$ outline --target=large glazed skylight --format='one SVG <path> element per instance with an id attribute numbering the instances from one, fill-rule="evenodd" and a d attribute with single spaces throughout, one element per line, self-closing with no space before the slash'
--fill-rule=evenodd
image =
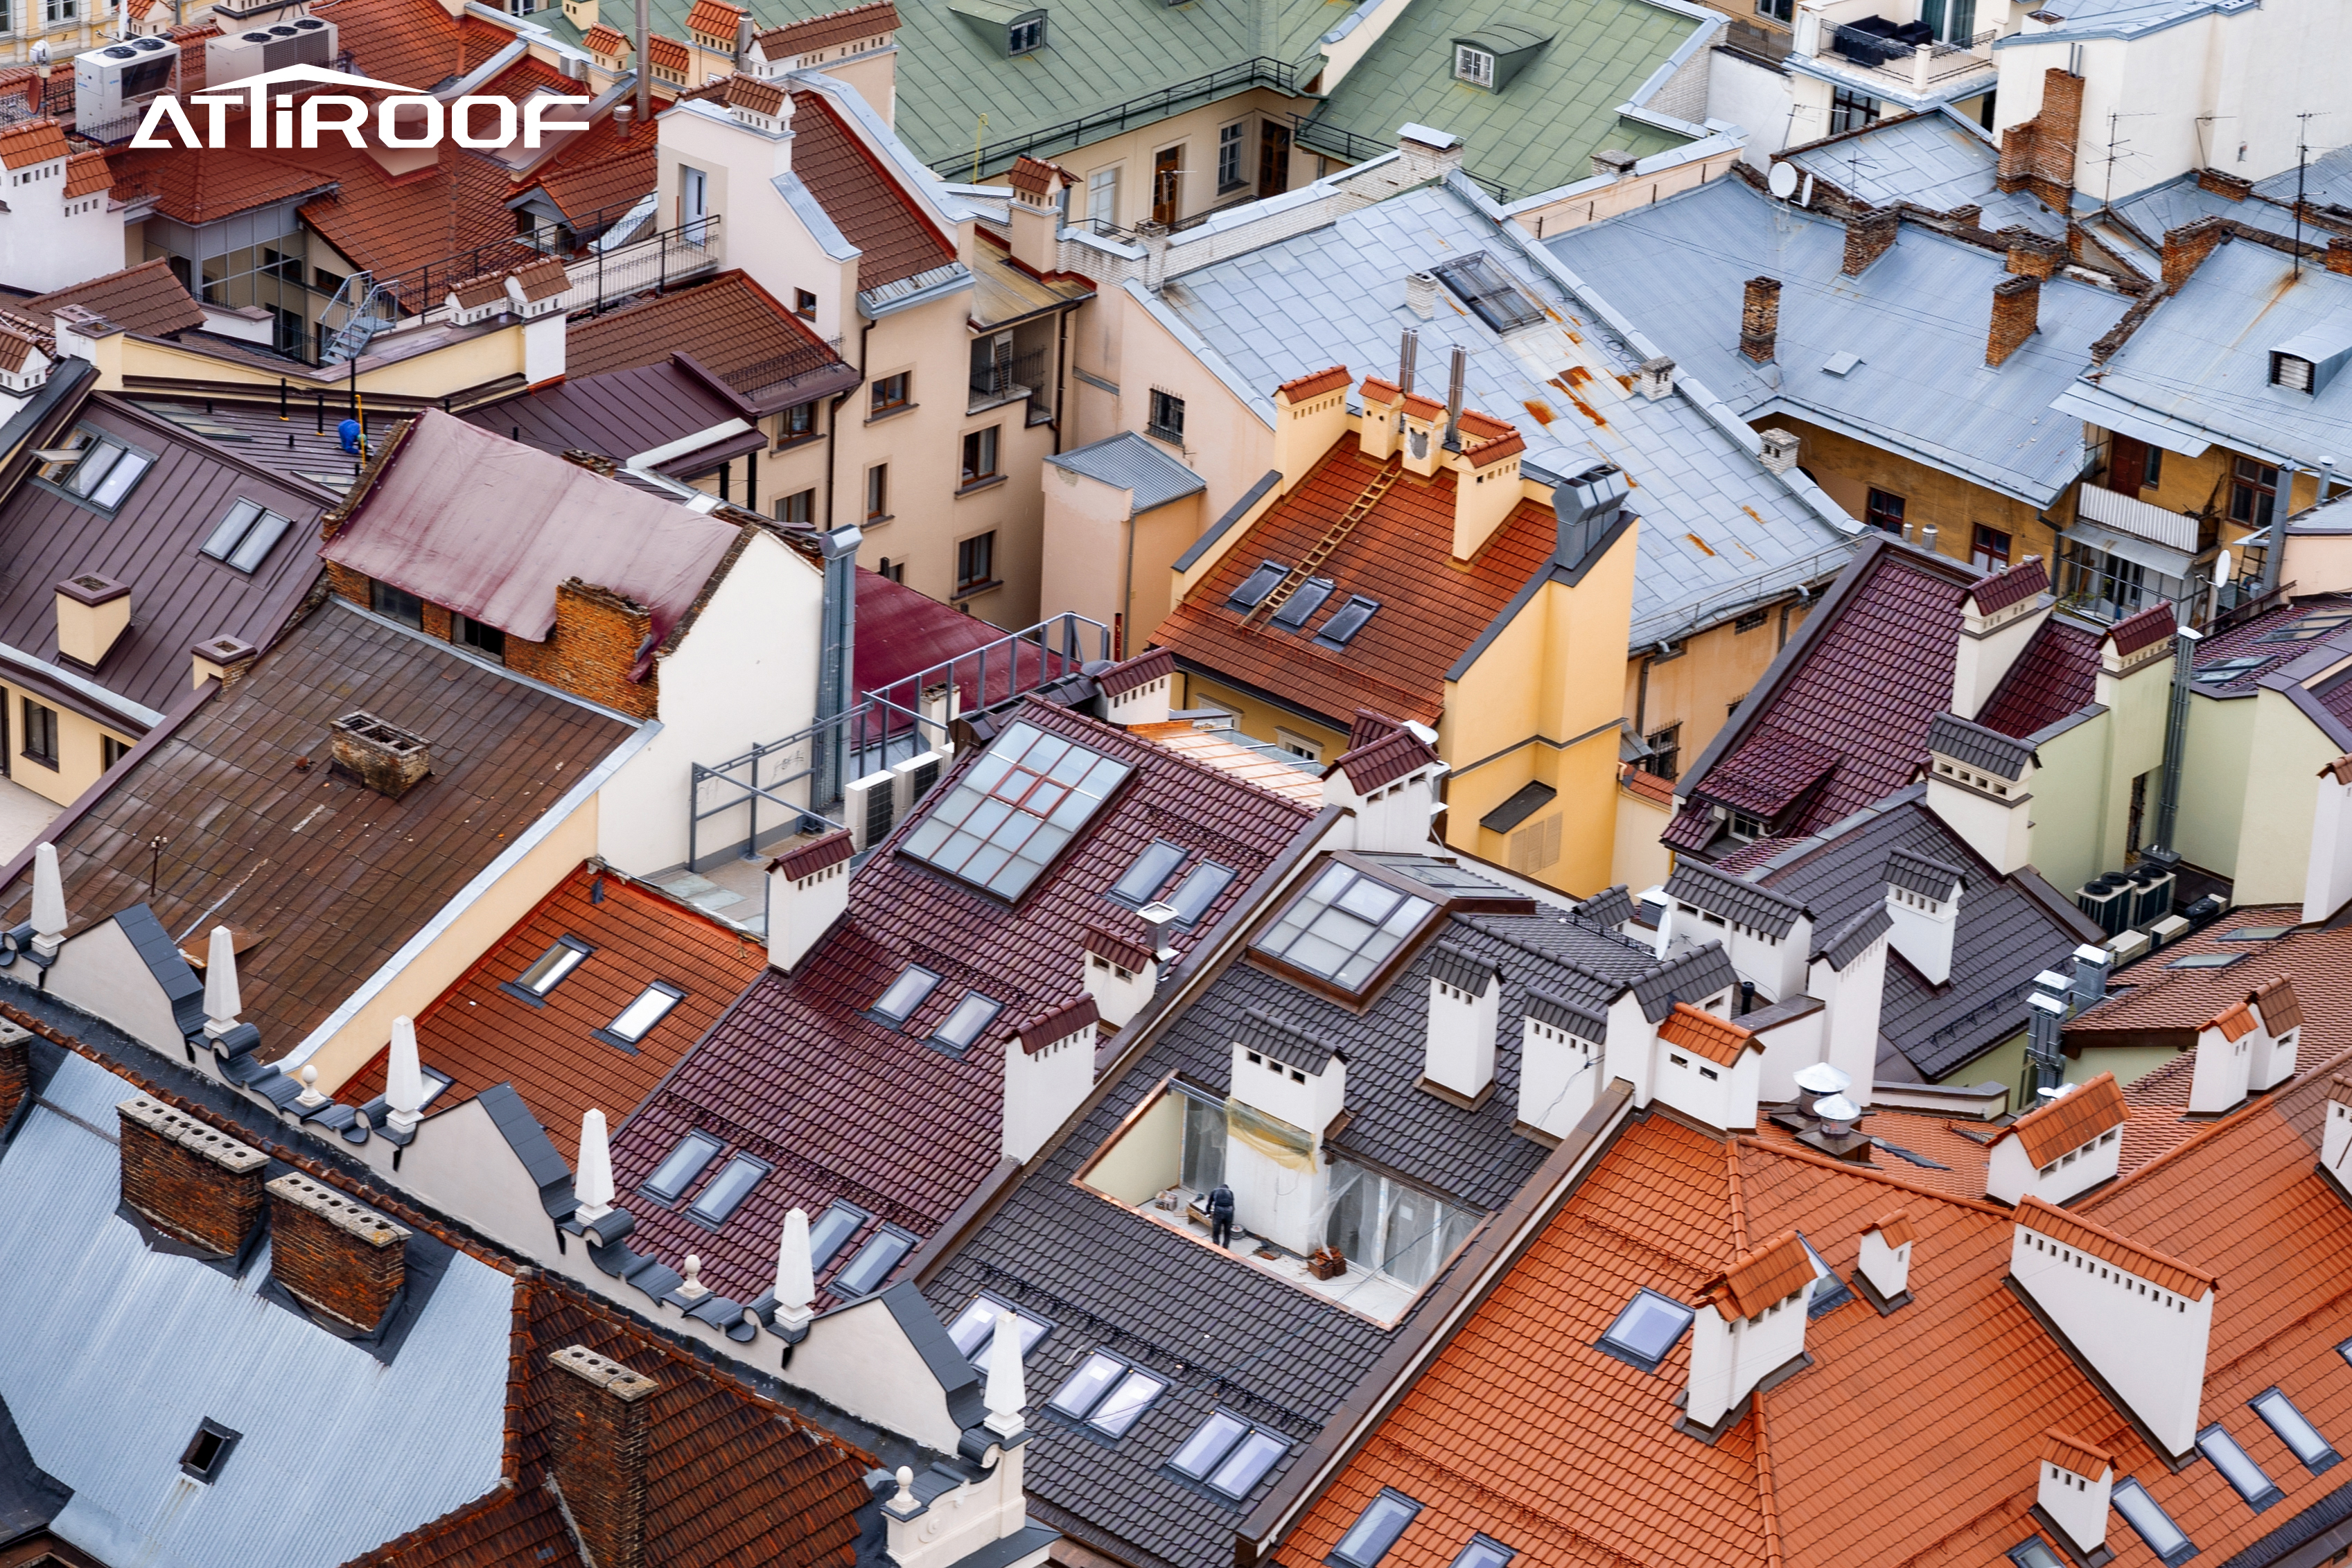
<path id="1" fill-rule="evenodd" d="M 1012 726 L 904 841 L 905 852 L 1000 896 L 1017 899 L 1131 770 L 1128 766 L 1023 723 Z"/>
<path id="2" fill-rule="evenodd" d="M 1344 863 L 1336 862 L 1323 872 L 1258 945 L 1259 951 L 1351 990 L 1358 990 L 1435 907 L 1433 902 L 1398 892 Z"/>

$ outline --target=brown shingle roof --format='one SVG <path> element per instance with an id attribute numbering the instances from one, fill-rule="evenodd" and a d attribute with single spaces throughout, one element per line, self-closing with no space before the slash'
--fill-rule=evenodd
<path id="1" fill-rule="evenodd" d="M 1724 1318 L 1754 1317 L 1801 1290 L 1814 1276 L 1811 1257 L 1795 1230 L 1785 1231 L 1753 1252 L 1744 1254 L 1722 1277 L 1711 1293 L 1717 1310 Z"/>
<path id="2" fill-rule="evenodd" d="M 152 336 L 162 336 L 203 325 L 205 318 L 201 308 L 171 270 L 168 259 L 162 258 L 64 287 L 26 301 L 16 308 L 38 319 L 47 319 L 60 305 L 81 305 L 124 330 Z"/>
<path id="3" fill-rule="evenodd" d="M 782 111 L 786 94 L 782 85 L 736 74 L 726 78 L 721 94 L 722 101 L 730 106 L 740 106 L 760 115 L 775 116 Z"/>
<path id="4" fill-rule="evenodd" d="M 889 170 L 872 153 L 821 92 L 804 91 L 794 95 L 793 165 L 794 171 L 848 242 L 860 250 L 856 287 L 865 292 L 946 265 L 955 260 L 954 248 L 923 214 Z"/>
<path id="5" fill-rule="evenodd" d="M 2089 1143 L 2106 1131 L 2123 1125 L 2130 1114 L 2122 1092 L 2112 1072 L 2104 1072 L 2040 1108 L 2019 1118 L 1993 1140 L 2017 1135 L 2032 1164 L 2038 1167 Z"/>
<path id="6" fill-rule="evenodd" d="M 769 869 L 780 872 L 789 878 L 800 879 L 851 858 L 854 853 L 853 840 L 846 829 L 837 829 L 776 857 Z"/>
<path id="7" fill-rule="evenodd" d="M 680 289 L 572 324 L 567 342 L 567 371 L 573 378 L 666 361 L 675 353 L 685 353 L 742 395 L 753 397 L 791 379 L 826 373 L 841 361 L 799 319 L 740 270 L 724 273 L 697 287 Z"/>
<path id="8" fill-rule="evenodd" d="M 2015 1208 L 2018 1223 L 2054 1240 L 2099 1258 L 2159 1287 L 2192 1300 L 2200 1299 L 2219 1283 L 2219 1276 L 2128 1239 L 2077 1214 L 2061 1209 L 2030 1194 L 2020 1199 Z"/>
<path id="9" fill-rule="evenodd" d="M 772 59 L 802 55 L 897 30 L 900 21 L 892 0 L 878 0 L 873 4 L 862 5 L 820 15 L 760 33 L 756 37 L 765 57 Z"/>
<path id="10" fill-rule="evenodd" d="M 1733 1065 L 1753 1042 L 1753 1032 L 1683 1002 L 1676 1002 L 1658 1030 L 1661 1040 L 1687 1049 L 1721 1065 Z"/>

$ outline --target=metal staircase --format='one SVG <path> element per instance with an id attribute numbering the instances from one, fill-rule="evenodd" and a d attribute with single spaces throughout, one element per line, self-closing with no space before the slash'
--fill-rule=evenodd
<path id="1" fill-rule="evenodd" d="M 1243 630 L 1248 630 L 1263 617 L 1270 617 L 1333 554 L 1355 527 L 1376 507 L 1402 473 L 1402 458 L 1391 457 L 1339 518 L 1335 521 L 1307 555 L 1243 619 Z"/>
<path id="2" fill-rule="evenodd" d="M 362 271 L 348 276 L 320 318 L 332 328 L 321 349 L 321 364 L 342 364 L 362 354 L 374 335 L 394 324 L 399 307 L 393 289 L 375 283 L 371 273 Z"/>

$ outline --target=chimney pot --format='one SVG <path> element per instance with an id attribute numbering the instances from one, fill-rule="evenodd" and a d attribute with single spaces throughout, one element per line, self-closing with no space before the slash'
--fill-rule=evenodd
<path id="1" fill-rule="evenodd" d="M 2164 232 L 2160 250 L 2160 271 L 2162 286 L 2167 292 L 2179 290 L 2212 250 L 2231 235 L 2228 221 L 2218 216 L 2208 216 Z"/>
<path id="2" fill-rule="evenodd" d="M 2325 262 L 2326 269 L 2331 273 L 2341 275 L 2352 275 L 2352 237 L 2335 235 L 2328 238 Z"/>
<path id="3" fill-rule="evenodd" d="M 1591 173 L 1596 177 L 1621 179 L 1633 172 L 1637 162 L 1636 157 L 1628 152 L 1617 149 L 1610 149 L 1592 153 L 1591 160 Z"/>
<path id="4" fill-rule="evenodd" d="M 29 1052 L 30 1032 L 17 1025 L 0 1021 L 0 1128 L 5 1128 L 29 1090 Z"/>
<path id="5" fill-rule="evenodd" d="M 767 931 L 770 966 L 789 973 L 804 957 L 846 910 L 851 878 L 852 836 L 847 830 L 838 829 L 782 853 L 769 863 L 766 880 Z"/>
<path id="6" fill-rule="evenodd" d="M 373 791 L 396 800 L 429 775 L 431 764 L 430 747 L 425 738 L 391 724 L 364 710 L 353 710 L 331 724 L 331 759 L 335 769 L 350 776 Z"/>
<path id="7" fill-rule="evenodd" d="M 1553 501 L 1556 517 L 1556 559 L 1561 565 L 1573 568 L 1583 560 L 1602 533 L 1622 510 L 1630 489 L 1619 466 L 1606 463 L 1595 465 L 1555 486 Z"/>
<path id="8" fill-rule="evenodd" d="M 1994 287 L 1986 358 L 1987 366 L 1996 368 L 2005 363 L 2038 329 L 2039 277 L 2029 276 L 2008 277 Z"/>
<path id="9" fill-rule="evenodd" d="M 1842 270 L 1846 277 L 1859 276 L 1895 244 L 1899 230 L 1899 214 L 1895 209 L 1865 209 L 1849 215 L 1845 222 L 1844 256 Z"/>
<path id="10" fill-rule="evenodd" d="M 266 1184 L 270 1204 L 272 1277 L 305 1304 L 365 1333 L 379 1326 L 404 1283 L 404 1245 L 411 1232 L 337 1190 L 295 1172 Z"/>
<path id="11" fill-rule="evenodd" d="M 58 656 L 92 670 L 101 664 L 128 628 L 131 612 L 131 591 L 129 585 L 94 572 L 80 574 L 58 582 L 55 589 Z"/>
<path id="12" fill-rule="evenodd" d="M 1796 465 L 1801 449 L 1801 440 L 1796 434 L 1783 429 L 1774 428 L 1761 433 L 1761 458 L 1768 469 L 1776 474 L 1784 474 Z"/>
<path id="13" fill-rule="evenodd" d="M 254 645 L 230 636 L 223 635 L 206 639 L 192 645 L 193 685 L 200 685 L 208 679 L 217 680 L 224 689 L 232 686 L 248 672 L 258 652 Z"/>
<path id="14" fill-rule="evenodd" d="M 1745 286 L 1739 350 L 1754 363 L 1769 363 L 1775 359 L 1779 299 L 1782 286 L 1779 280 L 1767 277 L 1750 278 Z"/>
<path id="15" fill-rule="evenodd" d="M 1658 401 L 1670 394 L 1675 383 L 1675 363 L 1671 358 L 1661 355 L 1643 361 L 1638 373 L 1638 386 L 1643 396 L 1651 401 Z"/>

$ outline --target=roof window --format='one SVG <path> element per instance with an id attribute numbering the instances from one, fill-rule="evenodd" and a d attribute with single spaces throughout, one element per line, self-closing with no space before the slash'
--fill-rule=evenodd
<path id="1" fill-rule="evenodd" d="M 1597 1347 L 1647 1372 L 1654 1372 L 1694 1321 L 1695 1313 L 1691 1308 L 1647 1289 L 1640 1290 L 1602 1336 Z"/>
<path id="2" fill-rule="evenodd" d="M 1154 841 L 1142 852 L 1110 891 L 1112 898 L 1137 906 L 1152 900 L 1172 873 L 1187 857 L 1189 851 L 1165 840 Z"/>
<path id="3" fill-rule="evenodd" d="M 2115 1483 L 2111 1495 L 2112 1507 L 2128 1522 L 2167 1568 L 2173 1568 L 2196 1553 L 2197 1548 L 2137 1479 L 2126 1479 Z"/>
<path id="4" fill-rule="evenodd" d="M 2239 655 L 2196 667 L 2193 677 L 2200 682 L 2225 683 L 2267 667 L 2278 655 Z"/>
<path id="5" fill-rule="evenodd" d="M 192 1479 L 209 1484 L 216 1479 L 241 1435 L 209 1418 L 205 1418 L 181 1457 L 180 1469 Z"/>
<path id="6" fill-rule="evenodd" d="M 259 504 L 241 498 L 233 503 L 226 516 L 200 548 L 202 553 L 247 574 L 257 570 L 291 524 L 290 518 L 262 507 Z"/>
<path id="7" fill-rule="evenodd" d="M 1454 1560 L 1451 1568 L 1505 1568 L 1517 1555 L 1516 1551 L 1480 1533 L 1475 1537 Z"/>
<path id="8" fill-rule="evenodd" d="M 1028 1316 L 1003 1301 L 984 1293 L 976 1296 L 947 1331 L 960 1352 L 969 1360 L 987 1370 L 986 1353 L 991 1343 L 998 1318 L 1009 1311 L 1016 1321 L 1021 1355 L 1025 1357 L 1053 1325 L 1047 1322 Z"/>
<path id="9" fill-rule="evenodd" d="M 93 509 L 110 512 L 116 510 L 155 460 L 153 455 L 131 447 L 119 439 L 85 431 L 76 446 L 47 454 L 40 477 Z"/>
<path id="10" fill-rule="evenodd" d="M 535 1006 L 542 1005 L 545 998 L 577 968 L 595 948 L 571 935 L 562 936 L 513 981 L 502 984 L 500 988 Z"/>
<path id="11" fill-rule="evenodd" d="M 2251 1399 L 2250 1405 L 2300 1461 L 2315 1473 L 2323 1472 L 2336 1463 L 2340 1456 L 2305 1417 L 2286 1395 L 2274 1387 Z"/>
<path id="12" fill-rule="evenodd" d="M 1050 1407 L 1114 1439 L 1124 1437 L 1142 1414 L 1167 1386 L 1166 1381 L 1102 1352 L 1092 1353 L 1049 1401 Z"/>
<path id="13" fill-rule="evenodd" d="M 2253 926 L 2241 927 L 2227 933 L 2219 939 L 2226 941 L 2264 941 L 2274 940 L 2290 933 L 2294 927 L 2288 925 Z"/>
<path id="14" fill-rule="evenodd" d="M 2037 1534 L 2030 1537 L 2009 1551 L 2005 1555 L 2019 1568 L 2065 1568 L 2042 1537 Z"/>
<path id="15" fill-rule="evenodd" d="M 975 991 L 968 991 L 933 1031 L 929 1040 L 952 1054 L 960 1056 L 974 1043 L 1002 1010 L 1003 1004 Z"/>
<path id="16" fill-rule="evenodd" d="M 903 841 L 903 852 L 976 886 L 1011 900 L 1022 895 L 1070 839 L 1096 815 L 1109 794 L 1133 770 L 1130 767 L 1023 722 L 1010 727 Z"/>
<path id="17" fill-rule="evenodd" d="M 813 1271 L 823 1270 L 872 1216 L 852 1205 L 836 1201 L 811 1226 L 810 1245 Z"/>
<path id="18" fill-rule="evenodd" d="M 1198 922 L 1234 878 L 1234 871 L 1213 862 L 1204 862 L 1192 871 L 1168 897 L 1167 903 L 1177 911 L 1178 924 L 1189 926 Z"/>
<path id="19" fill-rule="evenodd" d="M 1367 1507 L 1333 1550 L 1330 1560 L 1351 1568 L 1376 1568 L 1422 1509 L 1423 1505 L 1391 1488 L 1384 1488 Z"/>
<path id="20" fill-rule="evenodd" d="M 654 981 L 639 993 L 605 1028 L 593 1032 L 598 1039 L 634 1052 L 635 1047 L 687 995 L 682 989 L 667 982 Z"/>
<path id="21" fill-rule="evenodd" d="M 1253 609 L 1262 602 L 1288 574 L 1288 568 L 1270 559 L 1263 561 L 1230 597 L 1228 602 L 1231 607 L 1244 610 Z"/>
<path id="22" fill-rule="evenodd" d="M 831 1287 L 835 1294 L 858 1296 L 868 1294 L 879 1287 L 915 1245 L 916 1239 L 911 1234 L 893 1226 L 886 1225 L 879 1228 L 833 1281 Z"/>
<path id="23" fill-rule="evenodd" d="M 703 1189 L 688 1211 L 689 1217 L 715 1228 L 725 1222 L 762 1177 L 772 1168 L 767 1162 L 739 1152 Z"/>
<path id="24" fill-rule="evenodd" d="M 688 1133 L 639 1188 L 645 1195 L 665 1204 L 672 1203 L 695 1182 L 724 1146 L 719 1139 L 700 1131 Z"/>
<path id="25" fill-rule="evenodd" d="M 1467 45 L 1456 45 L 1454 74 L 1456 79 L 1475 87 L 1491 89 L 1494 83 L 1496 60 L 1493 53 Z"/>
<path id="26" fill-rule="evenodd" d="M 1434 267 L 1430 269 L 1492 329 L 1501 334 L 1533 325 L 1544 320 L 1544 314 L 1483 251 Z"/>
<path id="27" fill-rule="evenodd" d="M 1009 24 L 1007 29 L 1007 54 L 1010 58 L 1032 53 L 1044 47 L 1045 41 L 1046 23 L 1045 14 L 1041 11 L 1022 16 Z"/>
<path id="28" fill-rule="evenodd" d="M 2170 961 L 2166 967 L 2173 968 L 2210 969 L 2225 968 L 2241 961 L 2244 956 L 2243 953 L 2205 952 L 2189 955 Z"/>
<path id="29" fill-rule="evenodd" d="M 2255 1512 L 2260 1512 L 2282 1499 L 2283 1493 L 2252 1459 L 2218 1423 L 2197 1434 L 2197 1447 Z"/>
<path id="30" fill-rule="evenodd" d="M 1289 1441 L 1278 1434 L 1258 1427 L 1228 1411 L 1218 1408 L 1208 1417 L 1169 1461 L 1171 1469 L 1236 1500 L 1245 1498 L 1288 1449 Z"/>
<path id="31" fill-rule="evenodd" d="M 874 1018 L 894 1029 L 901 1028 L 919 1008 L 940 981 L 940 975 L 918 966 L 909 965 L 893 982 L 869 1010 Z"/>
<path id="32" fill-rule="evenodd" d="M 1271 618 L 1273 624 L 1293 632 L 1301 630 L 1331 594 L 1336 585 L 1332 579 L 1310 576 L 1275 611 Z"/>
<path id="33" fill-rule="evenodd" d="M 1333 613 L 1314 638 L 1316 643 L 1333 648 L 1345 648 L 1380 608 L 1379 602 L 1360 596 L 1352 596 L 1346 604 Z"/>
<path id="34" fill-rule="evenodd" d="M 1400 893 L 1342 862 L 1328 867 L 1256 946 L 1260 952 L 1352 991 L 1360 990 L 1385 960 L 1435 909 L 1433 902 Z"/>
<path id="35" fill-rule="evenodd" d="M 2315 368 L 2313 361 L 2296 355 L 2273 350 L 2270 352 L 2269 383 L 2293 391 L 2309 393 L 2313 392 Z"/>

